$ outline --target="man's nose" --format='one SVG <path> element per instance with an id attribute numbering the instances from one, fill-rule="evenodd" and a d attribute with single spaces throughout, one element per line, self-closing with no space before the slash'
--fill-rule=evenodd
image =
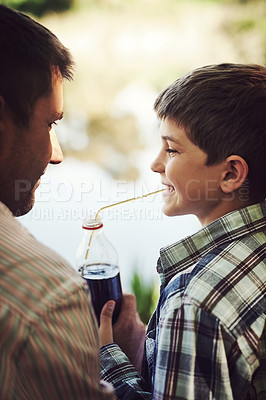
<path id="1" fill-rule="evenodd" d="M 54 129 L 52 129 L 50 133 L 51 142 L 52 148 L 52 155 L 50 160 L 50 164 L 58 164 L 62 162 L 63 160 L 63 154 L 60 146 Z"/>

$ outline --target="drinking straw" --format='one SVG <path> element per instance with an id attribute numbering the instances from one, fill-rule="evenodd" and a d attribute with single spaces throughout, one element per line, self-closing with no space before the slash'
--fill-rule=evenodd
<path id="1" fill-rule="evenodd" d="M 165 190 L 166 189 L 162 189 L 155 191 L 145 194 L 144 195 L 135 197 L 121 201 L 105 206 L 101 208 L 97 211 L 95 219 L 97 219 L 100 213 L 101 212 L 106 209 L 129 202 L 140 199 L 145 198 L 154 194 L 160 193 L 161 192 Z M 85 259 L 87 259 L 91 244 L 93 236 L 95 231 L 92 231 L 89 242 L 88 247 L 86 254 Z"/>
<path id="2" fill-rule="evenodd" d="M 96 220 L 98 217 L 100 212 L 108 208 L 118 205 L 122 204 L 136 200 L 140 199 L 145 198 L 151 195 L 156 194 L 165 190 L 166 189 L 162 189 L 155 191 L 145 194 L 144 195 L 135 197 L 118 202 L 105 206 L 99 209 L 96 214 Z"/>

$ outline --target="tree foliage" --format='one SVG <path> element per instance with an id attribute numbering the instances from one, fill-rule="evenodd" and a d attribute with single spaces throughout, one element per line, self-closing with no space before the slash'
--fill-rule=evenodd
<path id="1" fill-rule="evenodd" d="M 158 296 L 156 285 L 153 281 L 150 284 L 144 283 L 139 274 L 135 270 L 131 283 L 132 292 L 135 294 L 137 302 L 137 310 L 139 314 L 141 320 L 146 324 L 147 324 L 155 308 Z"/>
<path id="2" fill-rule="evenodd" d="M 4 3 L 8 6 L 16 10 L 23 12 L 30 13 L 38 17 L 40 17 L 49 12 L 60 12 L 65 11 L 71 8 L 74 4 L 74 0 L 6 0 Z"/>

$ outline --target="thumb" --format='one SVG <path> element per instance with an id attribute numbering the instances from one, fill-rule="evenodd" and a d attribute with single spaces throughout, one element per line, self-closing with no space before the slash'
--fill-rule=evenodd
<path id="1" fill-rule="evenodd" d="M 112 317 L 115 306 L 115 301 L 111 300 L 104 305 L 100 315 L 100 326 L 99 331 L 100 341 L 100 345 L 103 346 L 109 343 L 113 343 L 113 336 L 112 321 Z"/>

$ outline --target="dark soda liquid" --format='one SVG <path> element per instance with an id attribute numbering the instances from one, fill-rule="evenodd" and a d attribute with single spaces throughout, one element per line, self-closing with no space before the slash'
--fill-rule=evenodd
<path id="1" fill-rule="evenodd" d="M 92 279 L 87 275 L 85 270 L 83 277 L 86 281 L 90 291 L 91 295 L 92 302 L 97 319 L 100 324 L 100 314 L 103 306 L 108 300 L 112 300 L 116 301 L 115 309 L 113 315 L 113 324 L 117 319 L 121 310 L 122 296 L 122 290 L 120 278 L 120 273 L 119 273 L 113 277 L 108 278 L 96 279 Z"/>

